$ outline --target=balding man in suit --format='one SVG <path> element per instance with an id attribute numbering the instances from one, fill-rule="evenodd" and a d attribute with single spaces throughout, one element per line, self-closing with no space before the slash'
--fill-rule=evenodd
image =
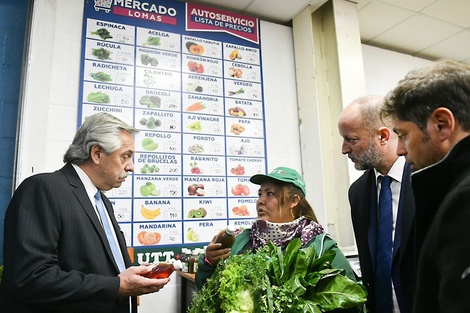
<path id="1" fill-rule="evenodd" d="M 399 312 L 404 313 L 411 312 L 412 303 L 415 281 L 415 239 L 413 234 L 415 213 L 414 199 L 410 183 L 410 167 L 406 163 L 404 157 L 399 157 L 396 152 L 398 141 L 396 134 L 380 119 L 380 110 L 383 104 L 383 96 L 365 96 L 356 99 L 341 112 L 338 122 L 339 132 L 343 138 L 342 153 L 348 156 L 354 164 L 357 170 L 365 170 L 364 174 L 352 184 L 349 190 L 349 198 L 353 225 L 359 257 L 363 282 L 368 290 L 367 308 L 369 312 L 384 313 Z M 391 257 L 388 267 L 389 275 L 385 285 L 377 269 L 384 262 L 378 257 L 379 219 L 379 194 L 382 187 L 382 182 L 385 175 L 390 184 L 392 203 L 390 221 L 391 236 L 389 250 Z M 388 291 L 389 297 L 383 297 Z"/>

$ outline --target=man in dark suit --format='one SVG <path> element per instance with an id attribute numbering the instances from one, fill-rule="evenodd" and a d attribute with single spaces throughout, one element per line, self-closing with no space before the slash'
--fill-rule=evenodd
<path id="1" fill-rule="evenodd" d="M 392 119 L 393 129 L 398 135 L 397 153 L 404 156 L 413 170 L 411 177 L 412 186 L 416 201 L 416 240 L 418 252 L 416 288 L 413 306 L 413 313 L 429 312 L 438 313 L 466 313 L 470 312 L 470 224 L 470 65 L 448 60 L 441 60 L 428 67 L 411 70 L 386 97 L 381 114 Z"/>
<path id="2" fill-rule="evenodd" d="M 368 290 L 367 308 L 372 312 L 382 313 L 393 312 L 411 312 L 411 307 L 414 287 L 415 265 L 415 257 L 414 253 L 415 239 L 413 234 L 415 209 L 413 196 L 410 184 L 410 170 L 403 157 L 399 157 L 396 153 L 398 139 L 391 129 L 384 124 L 380 117 L 380 109 L 384 99 L 379 96 L 364 96 L 356 99 L 341 112 L 338 123 L 339 132 L 343 138 L 342 153 L 348 156 L 354 164 L 357 170 L 365 170 L 364 174 L 352 184 L 349 190 L 349 198 L 353 225 L 359 257 L 363 282 Z M 391 179 L 393 223 L 392 227 L 391 260 L 391 283 L 392 287 L 390 308 L 381 308 L 379 298 L 383 292 L 377 291 L 377 262 L 378 212 L 378 202 L 382 178 L 388 175 Z"/>
<path id="3" fill-rule="evenodd" d="M 170 279 L 150 279 L 142 276 L 150 271 L 150 267 L 142 265 L 130 267 L 131 263 L 123 234 L 118 226 L 111 203 L 102 192 L 121 186 L 128 174 L 134 170 L 132 158 L 135 149 L 133 135 L 137 130 L 107 113 L 99 113 L 87 118 L 64 156 L 65 167 L 53 173 L 38 174 L 25 179 L 14 193 L 6 213 L 4 236 L 4 269 L 0 294 L 0 311 L 5 313 L 68 312 L 109 312 L 122 313 L 137 312 L 136 296 L 159 291 Z M 100 215 L 94 200 L 96 194 L 101 195 L 107 211 Z M 112 226 L 107 233 L 115 239 L 108 240 L 103 226 L 107 220 Z M 116 256 L 110 251 L 116 246 Z"/>

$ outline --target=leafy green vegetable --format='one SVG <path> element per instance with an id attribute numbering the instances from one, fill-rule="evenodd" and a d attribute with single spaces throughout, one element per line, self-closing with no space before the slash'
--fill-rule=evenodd
<path id="1" fill-rule="evenodd" d="M 365 312 L 364 304 L 368 295 L 364 286 L 351 280 L 345 276 L 342 269 L 332 268 L 331 263 L 335 256 L 335 252 L 331 250 L 319 258 L 313 247 L 301 248 L 300 239 L 294 239 L 284 251 L 272 243 L 253 254 L 232 255 L 224 262 L 219 262 L 215 271 L 200 291 L 195 294 L 189 313 L 205 312 L 210 313 L 236 312 L 265 313 L 296 313 L 303 312 L 318 313 L 336 310 L 348 309 L 352 312 Z"/>
<path id="2" fill-rule="evenodd" d="M 259 305 L 261 298 L 261 291 L 267 288 L 269 280 L 266 273 L 266 267 L 268 260 L 266 254 L 245 254 L 233 256 L 226 260 L 226 262 L 220 262 L 214 275 L 209 279 L 200 293 L 196 293 L 189 311 L 190 313 L 211 312 L 258 312 L 254 309 Z"/>
<path id="3" fill-rule="evenodd" d="M 144 81 L 143 79 L 144 84 L 148 87 L 154 86 L 156 82 L 155 77 L 152 75 L 145 73 L 144 76 Z"/>
<path id="4" fill-rule="evenodd" d="M 100 71 L 101 72 L 91 73 L 90 76 L 94 79 L 103 82 L 108 82 L 112 81 L 111 75 L 108 74 Z"/>
<path id="5" fill-rule="evenodd" d="M 111 56 L 112 52 L 104 48 L 98 48 L 100 49 L 94 48 L 92 48 L 92 54 L 96 57 L 101 60 L 105 60 L 110 59 L 110 54 Z"/>
<path id="6" fill-rule="evenodd" d="M 89 102 L 98 103 L 110 103 L 110 98 L 107 94 L 100 91 L 98 92 L 92 92 L 88 94 L 87 99 Z"/>
<path id="7" fill-rule="evenodd" d="M 101 39 L 105 40 L 109 38 L 113 38 L 110 33 L 106 28 L 101 28 L 95 31 L 90 33 L 96 35 L 100 36 Z"/>
<path id="8" fill-rule="evenodd" d="M 158 37 L 150 36 L 146 39 L 148 40 L 144 43 L 143 44 L 144 46 L 148 45 L 159 46 L 160 44 L 160 38 Z"/>

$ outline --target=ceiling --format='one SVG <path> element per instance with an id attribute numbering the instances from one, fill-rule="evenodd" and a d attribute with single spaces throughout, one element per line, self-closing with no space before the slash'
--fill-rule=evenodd
<path id="1" fill-rule="evenodd" d="M 362 43 L 422 58 L 433 60 L 441 58 L 447 58 L 466 63 L 470 63 L 470 0 L 353 0 L 357 5 Z M 289 23 L 293 17 L 310 4 L 316 7 L 321 6 L 326 0 L 188 0 L 188 1 L 208 6 L 227 10 L 237 13 L 254 16 L 267 21 L 285 24 Z"/>

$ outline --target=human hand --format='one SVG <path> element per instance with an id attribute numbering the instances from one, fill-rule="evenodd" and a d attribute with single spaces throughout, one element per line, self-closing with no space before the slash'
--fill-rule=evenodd
<path id="1" fill-rule="evenodd" d="M 220 260 L 227 259 L 230 255 L 231 248 L 222 248 L 222 244 L 220 243 L 215 243 L 215 240 L 217 236 L 215 236 L 210 243 L 206 248 L 205 252 L 205 256 L 207 260 L 212 266 L 216 266 Z"/>
<path id="2" fill-rule="evenodd" d="M 120 287 L 119 292 L 120 296 L 136 296 L 151 293 L 157 292 L 165 286 L 170 280 L 169 278 L 161 279 L 152 279 L 141 276 L 149 273 L 154 265 L 141 265 L 139 266 L 133 266 L 128 268 L 117 276 L 120 278 Z"/>

